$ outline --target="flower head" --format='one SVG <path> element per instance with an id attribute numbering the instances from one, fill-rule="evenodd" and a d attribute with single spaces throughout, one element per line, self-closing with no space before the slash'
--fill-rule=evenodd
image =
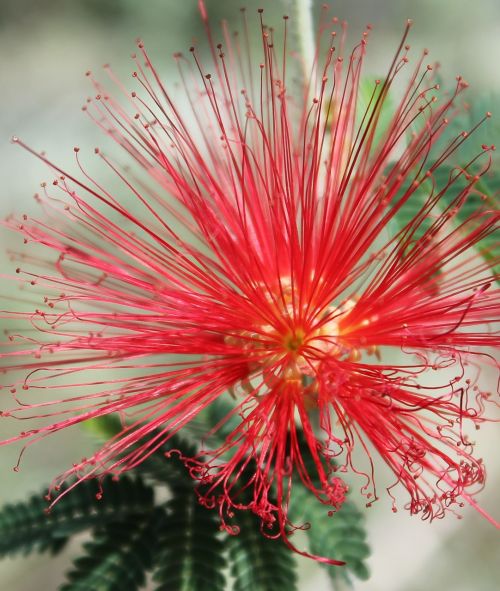
<path id="1" fill-rule="evenodd" d="M 234 509 L 250 509 L 285 536 L 293 529 L 286 516 L 297 478 L 332 511 L 340 509 L 347 488 L 338 475 L 350 469 L 363 477 L 362 491 L 370 504 L 377 496 L 372 458 L 377 454 L 394 471 L 394 483 L 407 489 L 409 510 L 432 519 L 464 500 L 476 505 L 471 495 L 484 485 L 484 468 L 464 430 L 466 423 L 481 425 L 491 394 L 479 383 L 479 362 L 491 363 L 487 348 L 500 344 L 491 326 L 500 309 L 500 291 L 493 286 L 489 263 L 473 248 L 497 227 L 500 215 L 486 201 L 463 220 L 464 207 L 476 192 L 475 184 L 490 165 L 489 147 L 484 145 L 479 156 L 438 183 L 437 171 L 469 134 L 453 138 L 442 153 L 434 149 L 466 84 L 458 77 L 454 93 L 440 93 L 424 51 L 412 66 L 406 32 L 385 77 L 370 84 L 367 101 L 359 96 L 369 29 L 350 53 L 345 51 L 345 25 L 323 13 L 310 79 L 297 87 L 289 54 L 288 18 L 284 18 L 282 36 L 265 26 L 260 12 L 262 55 L 257 63 L 244 36 L 231 36 L 225 23 L 217 34 L 209 27 L 205 6 L 199 2 L 213 56 L 207 66 L 194 47 L 188 55 L 176 54 L 182 89 L 176 91 L 161 79 L 142 43 L 134 59 L 136 91 L 127 91 L 108 66 L 106 70 L 124 100 L 119 100 L 89 73 L 96 92 L 83 109 L 134 163 L 131 169 L 100 149 L 95 154 L 115 173 L 119 184 L 108 190 L 87 172 L 75 147 L 78 174 L 63 171 L 43 157 L 57 177 L 37 198 L 45 213 L 39 218 L 10 219 L 9 225 L 44 250 L 20 255 L 19 277 L 44 291 L 44 305 L 29 312 L 3 312 L 25 323 L 27 331 L 10 335 L 1 357 L 18 407 L 2 412 L 5 417 L 36 418 L 36 426 L 13 439 L 31 442 L 66 427 L 113 412 L 125 418 L 122 432 L 89 458 L 82 460 L 60 478 L 117 474 L 134 467 L 219 400 L 231 404 L 226 416 L 210 427 L 197 456 L 183 459 L 200 485 L 201 502 L 218 507 L 227 528 Z M 382 123 L 382 115 L 397 77 L 407 81 L 398 103 Z M 410 205 L 416 213 L 400 228 L 393 221 Z M 357 446 L 365 451 L 366 464 L 358 467 L 352 454 Z"/>

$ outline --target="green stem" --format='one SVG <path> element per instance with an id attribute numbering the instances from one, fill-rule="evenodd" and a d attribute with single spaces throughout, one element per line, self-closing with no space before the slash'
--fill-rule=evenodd
<path id="1" fill-rule="evenodd" d="M 305 65 L 307 69 L 311 68 L 314 58 L 315 50 L 314 35 L 312 11 L 313 4 L 313 0 L 295 0 L 297 12 L 297 22 L 298 32 L 301 48 L 301 53 L 304 59 Z"/>
<path id="2" fill-rule="evenodd" d="M 295 29 L 298 39 L 300 47 L 300 53 L 303 63 L 303 78 L 306 83 L 309 79 L 311 70 L 315 56 L 315 48 L 314 31 L 312 11 L 313 5 L 313 0 L 293 0 L 293 4 L 295 9 Z"/>
<path id="3" fill-rule="evenodd" d="M 343 580 L 339 578 L 337 580 L 333 581 L 331 579 L 331 590 L 334 591 L 352 591 L 352 588 Z M 336 567 L 339 568 L 344 568 L 342 567 Z"/>

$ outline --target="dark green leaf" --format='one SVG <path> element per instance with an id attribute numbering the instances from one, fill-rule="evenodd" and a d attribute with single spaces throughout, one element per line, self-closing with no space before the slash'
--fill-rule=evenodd
<path id="1" fill-rule="evenodd" d="M 166 518 L 161 525 L 156 542 L 158 548 L 155 557 L 155 570 L 153 578 L 157 584 L 155 591 L 225 591 L 225 578 L 223 574 L 225 563 L 223 552 L 224 546 L 219 537 L 218 517 L 217 513 L 200 505 L 194 492 L 182 486 L 173 490 L 173 498 L 166 504 L 167 512 Z"/>
<path id="2" fill-rule="evenodd" d="M 60 591 L 135 591 L 143 587 L 146 580 L 146 572 L 151 568 L 155 546 L 154 542 L 157 527 L 163 516 L 163 511 L 159 508 L 136 520 L 112 521 L 96 529 L 92 540 L 84 545 L 85 554 L 74 561 L 74 569 L 67 574 L 67 582 L 61 586 Z"/>
<path id="3" fill-rule="evenodd" d="M 500 207 L 500 174 L 495 174 L 495 171 L 480 175 L 480 170 L 469 170 L 467 177 L 463 174 L 459 175 L 454 185 L 454 189 L 446 194 L 443 198 L 445 205 L 460 191 L 465 189 L 471 182 L 471 176 L 479 180 L 474 181 L 473 189 L 468 195 L 466 200 L 458 210 L 456 216 L 457 223 L 461 224 L 471 219 L 473 215 L 485 211 L 498 211 Z M 500 242 L 497 234 L 491 233 L 479 242 L 478 249 L 486 260 L 492 261 L 500 259 Z M 457 171 L 441 165 L 436 171 L 435 176 L 437 185 L 444 186 L 451 174 L 457 176 Z M 463 228 L 469 231 L 479 224 L 478 220 L 472 220 Z M 500 279 L 500 269 L 497 265 L 492 270 L 499 282 Z"/>
<path id="4" fill-rule="evenodd" d="M 106 520 L 132 516 L 150 511 L 154 501 L 154 491 L 140 479 L 134 479 L 125 476 L 116 482 L 106 477 L 102 483 L 102 499 L 98 500 L 100 489 L 97 480 L 89 480 L 81 483 L 55 504 L 50 513 L 46 513 L 48 503 L 42 494 L 32 496 L 26 501 L 5 505 L 0 512 L 0 556 L 18 552 L 45 551 L 57 552 L 61 549 L 69 536 L 101 523 Z"/>
<path id="5" fill-rule="evenodd" d="M 240 529 L 238 534 L 229 538 L 226 544 L 229 550 L 229 555 L 231 562 L 231 573 L 234 578 L 234 591 L 293 591 L 296 587 L 297 579 L 295 569 L 296 558 L 293 552 L 279 539 L 270 539 L 261 532 L 258 518 L 249 511 L 241 511 L 236 516 L 235 523 Z"/>

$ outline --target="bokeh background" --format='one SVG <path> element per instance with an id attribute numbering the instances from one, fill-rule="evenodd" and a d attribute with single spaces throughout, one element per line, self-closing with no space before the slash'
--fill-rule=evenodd
<path id="1" fill-rule="evenodd" d="M 126 82 L 130 76 L 135 37 L 142 37 L 166 81 L 175 79 L 172 52 L 186 49 L 194 39 L 203 37 L 194 0 L 0 0 L 1 103 L 0 116 L 0 215 L 36 210 L 32 196 L 41 181 L 51 177 L 44 166 L 9 142 L 10 137 L 17 134 L 37 150 L 45 150 L 53 160 L 64 166 L 73 163 L 73 146 L 77 145 L 89 151 L 102 140 L 99 132 L 79 109 L 91 90 L 85 70 L 98 71 L 104 62 L 110 62 Z M 410 40 L 415 49 L 429 47 L 432 59 L 440 60 L 443 80 L 452 80 L 460 72 L 471 84 L 470 101 L 484 101 L 500 118 L 500 1 L 490 0 L 334 0 L 334 13 L 349 21 L 351 40 L 357 39 L 368 21 L 374 25 L 369 51 L 368 73 L 382 75 L 409 17 L 416 21 Z M 355 591 L 495 591 L 500 577 L 498 533 L 471 508 L 465 510 L 462 521 L 452 518 L 430 525 L 401 511 L 394 515 L 386 498 L 367 511 L 367 525 L 373 553 L 370 563 L 373 577 L 367 582 L 355 584 Z M 12 471 L 19 449 L 0 448 L 0 503 L 7 502 L 39 489 L 66 466 L 92 449 L 92 439 L 75 429 L 29 451 L 19 474 Z M 0 591 L 57 590 L 63 572 L 79 548 L 73 544 L 62 556 L 50 561 L 45 557 L 4 560 L 0 565 Z M 485 428 L 478 446 L 489 469 L 489 483 L 479 500 L 483 506 L 498 517 L 499 507 L 500 474 L 496 452 L 500 440 Z M 223 17 L 237 23 L 241 3 L 251 11 L 262 5 L 266 10 L 268 23 L 289 10 L 281 0 L 206 0 L 214 22 Z M 300 562 L 301 590 L 329 590 L 327 578 L 314 564 L 305 560 Z M 0 237 L 0 275 L 14 270 L 4 251 L 12 245 L 12 237 L 2 230 Z M 0 426 L 0 438 L 13 434 L 17 427 L 2 419 Z M 16 297 L 3 278 L 0 294 Z"/>

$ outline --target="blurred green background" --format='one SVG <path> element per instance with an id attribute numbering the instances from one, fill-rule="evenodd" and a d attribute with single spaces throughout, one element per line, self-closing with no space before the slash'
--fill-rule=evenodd
<path id="1" fill-rule="evenodd" d="M 79 110 L 87 95 L 93 91 L 83 73 L 89 69 L 96 70 L 109 61 L 126 82 L 133 67 L 128 55 L 135 50 L 134 39 L 141 36 L 165 80 L 174 80 L 172 52 L 187 49 L 193 40 L 203 38 L 195 0 L 0 0 L 0 47 L 2 54 L 2 81 L 0 121 L 1 178 L 0 215 L 36 210 L 32 197 L 41 181 L 51 177 L 44 165 L 8 142 L 11 135 L 18 135 L 37 150 L 46 150 L 51 159 L 64 166 L 73 163 L 73 145 L 90 150 L 102 140 L 99 132 Z M 494 114 L 497 108 L 495 93 L 500 93 L 500 2 L 496 0 L 335 0 L 332 11 L 349 22 L 351 43 L 356 40 L 368 21 L 374 25 L 368 53 L 368 73 L 382 75 L 398 43 L 407 17 L 415 20 L 410 42 L 415 49 L 430 48 L 430 59 L 441 61 L 443 78 L 452 81 L 458 72 L 471 83 L 470 100 L 483 101 Z M 355 591 L 491 591 L 499 587 L 498 537 L 494 528 L 468 507 L 463 520 L 449 519 L 429 525 L 401 511 L 393 515 L 387 498 L 367 512 L 369 538 L 373 549 L 371 581 L 355 584 Z M 93 442 L 79 430 L 60 434 L 30 450 L 18 475 L 12 472 L 19 448 L 0 448 L 0 502 L 6 502 L 37 490 L 74 460 L 89 452 Z M 53 562 L 44 557 L 6 560 L 0 563 L 0 591 L 56 590 L 64 569 L 77 549 L 73 546 Z M 479 450 L 489 468 L 489 484 L 480 498 L 482 505 L 498 517 L 500 474 L 495 450 L 499 442 L 490 428 L 480 432 Z M 248 7 L 250 13 L 259 6 L 265 7 L 268 23 L 290 9 L 280 0 L 206 0 L 214 22 L 223 17 L 237 25 L 241 3 Z M 312 562 L 300 562 L 301 590 L 328 590 L 327 578 Z M 2 274 L 14 270 L 3 251 L 13 240 L 3 229 L 0 237 Z M 0 425 L 3 439 L 19 427 L 3 420 Z M 1 284 L 0 297 L 13 289 Z"/>

